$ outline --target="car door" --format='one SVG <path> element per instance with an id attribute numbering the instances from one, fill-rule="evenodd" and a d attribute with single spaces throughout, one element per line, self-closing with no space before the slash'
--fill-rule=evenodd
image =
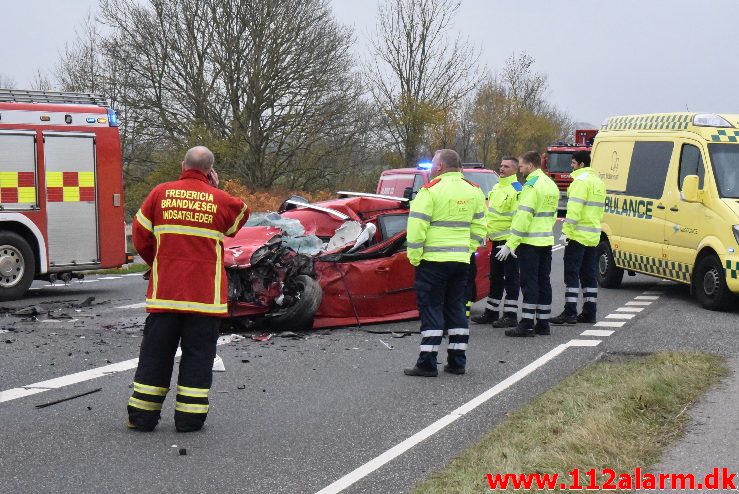
<path id="1" fill-rule="evenodd" d="M 701 240 L 706 235 L 705 226 L 715 217 L 711 210 L 701 203 L 691 203 L 683 200 L 681 194 L 683 179 L 689 175 L 697 175 L 699 179 L 699 190 L 703 190 L 705 181 L 705 159 L 699 142 L 687 139 L 678 141 L 679 153 L 677 164 L 670 172 L 664 198 L 664 204 L 666 208 L 665 236 L 668 244 L 668 257 L 669 263 L 667 276 L 678 281 L 689 282 L 698 246 Z"/>

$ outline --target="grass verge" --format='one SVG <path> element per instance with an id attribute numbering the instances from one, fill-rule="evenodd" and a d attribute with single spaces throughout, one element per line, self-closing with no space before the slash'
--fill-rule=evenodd
<path id="1" fill-rule="evenodd" d="M 594 467 L 598 472 L 606 467 L 622 473 L 653 464 L 658 459 L 664 446 L 681 434 L 686 421 L 685 410 L 728 371 L 721 357 L 696 353 L 661 353 L 643 357 L 608 356 L 569 377 L 516 412 L 479 442 L 459 456 L 447 467 L 415 487 L 414 494 L 443 493 L 458 494 L 490 492 L 486 473 L 551 473 L 566 474 L 575 468 L 581 469 L 581 484 L 586 485 L 589 480 L 583 473 Z M 602 485 L 605 479 L 599 476 L 598 484 Z"/>
<path id="2" fill-rule="evenodd" d="M 90 271 L 85 272 L 86 276 L 88 274 L 92 275 L 101 274 L 116 274 L 137 273 L 141 273 L 145 272 L 149 267 L 145 264 L 127 264 L 119 268 L 104 269 L 100 270 Z"/>

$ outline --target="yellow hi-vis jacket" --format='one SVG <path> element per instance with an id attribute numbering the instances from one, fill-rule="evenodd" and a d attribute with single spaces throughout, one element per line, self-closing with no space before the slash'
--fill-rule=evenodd
<path id="1" fill-rule="evenodd" d="M 423 260 L 439 262 L 460 262 L 469 263 L 470 255 L 483 243 L 486 234 L 485 217 L 485 199 L 482 190 L 475 184 L 466 180 L 461 172 L 446 172 L 420 189 L 411 204 L 407 228 L 407 255 L 410 263 L 416 267 Z"/>
<path id="2" fill-rule="evenodd" d="M 559 197 L 559 190 L 554 182 L 540 169 L 537 169 L 528 176 L 519 197 L 519 204 L 511 224 L 511 233 L 506 243 L 509 248 L 514 250 L 522 243 L 534 246 L 550 246 L 554 244 L 553 228 L 555 224 Z"/>
<path id="3" fill-rule="evenodd" d="M 594 247 L 600 242 L 601 224 L 604 213 L 604 206 L 606 191 L 604 183 L 590 167 L 582 167 L 571 174 L 573 180 L 568 189 L 567 214 L 561 231 L 570 239 L 588 247 Z"/>
<path id="4" fill-rule="evenodd" d="M 486 220 L 487 224 L 487 236 L 492 240 L 500 241 L 508 239 L 510 232 L 511 223 L 514 215 L 518 207 L 518 196 L 522 189 L 522 187 L 516 175 L 507 177 L 503 177 L 492 189 L 489 194 Z"/>

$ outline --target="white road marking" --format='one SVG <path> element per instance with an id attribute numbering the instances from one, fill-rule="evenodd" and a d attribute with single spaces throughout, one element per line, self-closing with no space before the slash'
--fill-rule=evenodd
<path id="1" fill-rule="evenodd" d="M 662 295 L 665 293 L 661 291 L 645 291 L 644 293 L 643 291 L 643 295 Z"/>
<path id="2" fill-rule="evenodd" d="M 635 314 L 617 313 L 614 313 L 604 316 L 608 319 L 627 319 L 625 320 L 631 319 L 635 317 Z"/>
<path id="3" fill-rule="evenodd" d="M 138 363 L 138 358 L 132 359 L 84 371 L 39 382 L 24 386 L 3 391 L 0 391 L 0 403 L 9 401 L 51 390 L 56 389 L 87 381 L 93 379 L 114 374 L 135 368 Z M 244 339 L 241 335 L 232 334 L 219 337 L 217 345 L 223 345 Z"/>
<path id="4" fill-rule="evenodd" d="M 660 299 L 659 298 L 659 296 L 648 296 L 640 295 L 642 296 L 637 296 L 633 299 L 638 300 L 652 300 L 652 301 Z"/>
<path id="5" fill-rule="evenodd" d="M 120 276 L 124 277 L 139 276 L 143 276 L 143 272 L 138 272 L 140 273 L 133 273 L 123 274 Z"/>
<path id="6" fill-rule="evenodd" d="M 337 494 L 404 453 L 413 447 L 446 427 L 530 374 L 565 351 L 568 347 L 597 346 L 601 340 L 572 340 L 568 343 L 559 345 L 499 383 L 413 435 L 319 491 L 317 494 Z"/>
<path id="7" fill-rule="evenodd" d="M 103 277 L 95 278 L 98 280 L 109 280 L 120 279 L 123 277 L 121 276 L 105 276 L 107 277 Z"/>
<path id="8" fill-rule="evenodd" d="M 54 323 L 71 322 L 75 322 L 79 320 L 80 319 L 74 318 L 70 319 L 45 319 L 40 322 L 49 323 Z"/>
<path id="9" fill-rule="evenodd" d="M 627 312 L 638 313 L 644 310 L 644 308 L 642 307 L 621 307 L 616 309 L 617 312 Z"/>
<path id="10" fill-rule="evenodd" d="M 140 303 L 136 303 L 128 305 L 120 306 L 114 308 L 118 309 L 129 309 L 142 308 L 146 306 L 146 302 L 142 302 Z"/>
<path id="11" fill-rule="evenodd" d="M 80 283 L 90 283 L 97 282 L 100 280 L 98 279 L 88 279 L 86 280 L 81 280 Z M 62 285 L 61 285 L 59 286 L 64 286 Z"/>
<path id="12" fill-rule="evenodd" d="M 646 301 L 630 301 L 625 303 L 626 306 L 648 306 L 652 304 L 652 302 Z"/>
<path id="13" fill-rule="evenodd" d="M 605 337 L 609 336 L 615 332 L 614 330 L 604 330 L 590 329 L 584 331 L 579 335 L 584 336 L 588 336 Z"/>
<path id="14" fill-rule="evenodd" d="M 595 327 L 621 327 L 626 324 L 626 321 L 599 321 L 594 324 Z"/>

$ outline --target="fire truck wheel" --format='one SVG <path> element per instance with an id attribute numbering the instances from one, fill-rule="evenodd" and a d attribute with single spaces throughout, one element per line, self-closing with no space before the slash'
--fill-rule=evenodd
<path id="1" fill-rule="evenodd" d="M 608 239 L 604 239 L 596 246 L 597 251 L 598 282 L 601 287 L 608 288 L 619 288 L 621 284 L 624 274 L 624 270 L 616 266 L 612 250 Z"/>
<path id="2" fill-rule="evenodd" d="M 300 330 L 311 329 L 314 316 L 322 300 L 322 290 L 318 282 L 309 276 L 305 275 L 297 275 L 292 283 L 297 292 L 296 301 L 273 316 L 267 319 L 269 325 L 272 329 L 279 330 Z"/>
<path id="3" fill-rule="evenodd" d="M 32 249 L 26 240 L 18 234 L 11 232 L 0 232 L 0 301 L 13 300 L 22 297 L 27 291 L 33 280 L 35 272 L 35 260 Z"/>

